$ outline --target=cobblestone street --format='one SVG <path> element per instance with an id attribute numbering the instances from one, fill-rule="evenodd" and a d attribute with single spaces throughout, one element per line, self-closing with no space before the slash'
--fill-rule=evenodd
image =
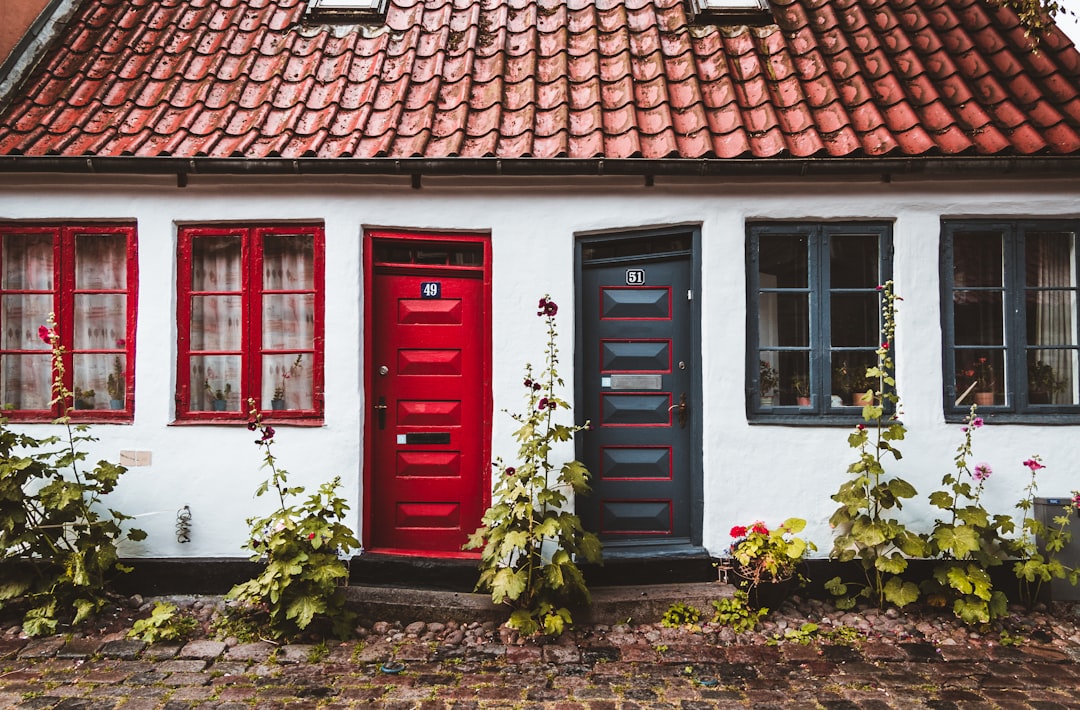
<path id="1" fill-rule="evenodd" d="M 234 644 L 210 640 L 150 645 L 123 638 L 81 638 L 7 639 L 0 642 L 0 707 L 103 710 L 391 707 L 395 708 L 710 708 L 714 707 L 887 708 L 1080 708 L 1080 647 L 1054 647 L 1027 640 L 1019 645 L 935 645 L 927 642 L 889 643 L 867 640 L 850 645 L 784 642 L 777 645 L 717 644 L 711 634 L 652 628 L 665 643 L 651 643 L 637 626 L 593 626 L 580 629 L 551 644 L 504 644 L 490 622 L 484 632 L 489 643 L 468 644 L 421 640 L 445 625 L 414 622 L 387 638 L 373 635 L 367 640 L 313 645 Z"/>

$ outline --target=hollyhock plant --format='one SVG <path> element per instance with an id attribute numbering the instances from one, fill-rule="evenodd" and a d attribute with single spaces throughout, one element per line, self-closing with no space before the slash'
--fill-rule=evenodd
<path id="1" fill-rule="evenodd" d="M 482 517 L 482 524 L 469 538 L 464 549 L 481 549 L 480 575 L 476 590 L 489 592 L 493 602 L 514 608 L 506 625 L 526 637 L 535 635 L 558 636 L 572 624 L 571 603 L 588 603 L 590 597 L 578 561 L 599 562 L 602 549 L 597 536 L 584 530 L 578 516 L 566 510 L 569 494 L 582 495 L 589 493 L 589 471 L 577 459 L 560 464 L 552 460 L 557 442 L 570 442 L 575 434 L 589 426 L 558 423 L 555 416 L 572 411 L 570 404 L 555 393 L 563 383 L 557 372 L 556 305 L 546 294 L 539 302 L 537 315 L 544 318 L 548 336 L 544 369 L 535 374 L 531 364 L 525 364 L 526 407 L 523 412 L 510 415 L 520 426 L 514 435 L 519 443 L 518 460 L 511 466 L 497 458 L 492 465 L 504 475 L 496 476 L 491 505 Z"/>
<path id="2" fill-rule="evenodd" d="M 933 492 L 929 497 L 931 505 L 949 514 L 946 520 L 938 519 L 929 537 L 930 555 L 941 559 L 934 569 L 932 578 L 922 585 L 929 601 L 944 604 L 949 602 L 955 615 L 967 624 L 986 623 L 1006 613 L 1007 601 L 1005 594 L 994 589 L 988 568 L 1001 565 L 1009 555 L 1010 542 L 1003 536 L 1013 531 L 1015 526 L 1010 515 L 991 516 L 980 502 L 985 483 L 993 472 L 990 464 L 983 462 L 971 466 L 969 462 L 973 455 L 973 436 L 985 423 L 976 413 L 976 406 L 972 405 L 961 428 L 964 438 L 954 458 L 955 472 L 946 473 L 942 481 L 946 489 Z"/>
<path id="3" fill-rule="evenodd" d="M 232 613 L 250 617 L 258 624 L 268 626 L 268 633 L 277 638 L 288 638 L 305 629 L 317 616 L 326 619 L 338 636 L 345 637 L 352 629 L 353 613 L 346 609 L 343 585 L 350 571 L 342 556 L 361 546 L 350 528 L 343 521 L 349 505 L 337 494 L 341 477 L 335 477 L 301 502 L 293 502 L 305 492 L 303 487 L 288 485 L 288 472 L 280 467 L 272 449 L 277 432 L 264 422 L 254 399 L 250 397 L 247 401 L 249 412 L 248 430 L 256 432 L 261 436 L 253 442 L 263 450 L 263 466 L 272 474 L 256 490 L 256 498 L 272 491 L 277 494 L 277 508 L 267 515 L 247 519 L 251 535 L 246 547 L 254 553 L 250 559 L 263 565 L 257 577 L 232 587 L 226 598 L 240 603 Z"/>
<path id="4" fill-rule="evenodd" d="M 1062 513 L 1054 517 L 1049 525 L 1033 515 L 1038 485 L 1036 479 L 1038 472 L 1046 468 L 1040 456 L 1034 455 L 1023 461 L 1022 465 L 1029 469 L 1030 477 L 1024 496 L 1016 505 L 1023 515 L 1021 538 L 1016 543 L 1016 556 L 1020 558 L 1014 565 L 1014 572 L 1020 584 L 1021 599 L 1029 609 L 1039 600 L 1043 584 L 1054 579 L 1064 579 L 1074 586 L 1080 582 L 1080 568 L 1073 568 L 1063 563 L 1057 556 L 1071 540 L 1071 533 L 1068 528 L 1080 505 L 1080 493 L 1074 490 L 1068 502 L 1061 507 Z"/>

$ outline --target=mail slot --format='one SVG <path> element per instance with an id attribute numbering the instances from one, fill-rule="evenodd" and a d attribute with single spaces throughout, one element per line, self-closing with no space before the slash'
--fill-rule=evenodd
<path id="1" fill-rule="evenodd" d="M 662 389 L 662 375 L 621 374 L 602 378 L 602 386 L 614 390 L 619 390 L 654 391 Z"/>
<path id="2" fill-rule="evenodd" d="M 407 445 L 412 444 L 431 445 L 436 444 L 450 444 L 450 432 L 422 432 L 420 433 L 409 433 L 398 436 L 398 443 Z"/>

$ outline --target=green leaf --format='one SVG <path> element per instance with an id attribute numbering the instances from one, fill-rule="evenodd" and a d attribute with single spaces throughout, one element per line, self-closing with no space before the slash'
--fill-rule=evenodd
<path id="1" fill-rule="evenodd" d="M 517 600 L 525 592 L 527 585 L 527 576 L 523 570 L 513 570 L 509 568 L 502 568 L 496 573 L 491 585 L 492 591 L 492 601 L 496 604 L 502 604 L 506 599 Z"/>
<path id="2" fill-rule="evenodd" d="M 918 600 L 919 596 L 918 586 L 911 582 L 906 582 L 896 575 L 888 580 L 883 589 L 886 600 L 898 607 L 903 607 Z"/>
<path id="3" fill-rule="evenodd" d="M 954 499 L 953 496 L 945 491 L 935 491 L 929 495 L 929 501 L 931 505 L 943 510 L 951 510 L 954 503 Z"/>

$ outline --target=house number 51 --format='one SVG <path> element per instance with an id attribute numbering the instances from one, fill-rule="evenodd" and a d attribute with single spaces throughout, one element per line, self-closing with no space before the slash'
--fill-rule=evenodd
<path id="1" fill-rule="evenodd" d="M 645 282 L 645 271 L 642 269 L 627 269 L 626 274 L 626 285 L 643 285 Z"/>

